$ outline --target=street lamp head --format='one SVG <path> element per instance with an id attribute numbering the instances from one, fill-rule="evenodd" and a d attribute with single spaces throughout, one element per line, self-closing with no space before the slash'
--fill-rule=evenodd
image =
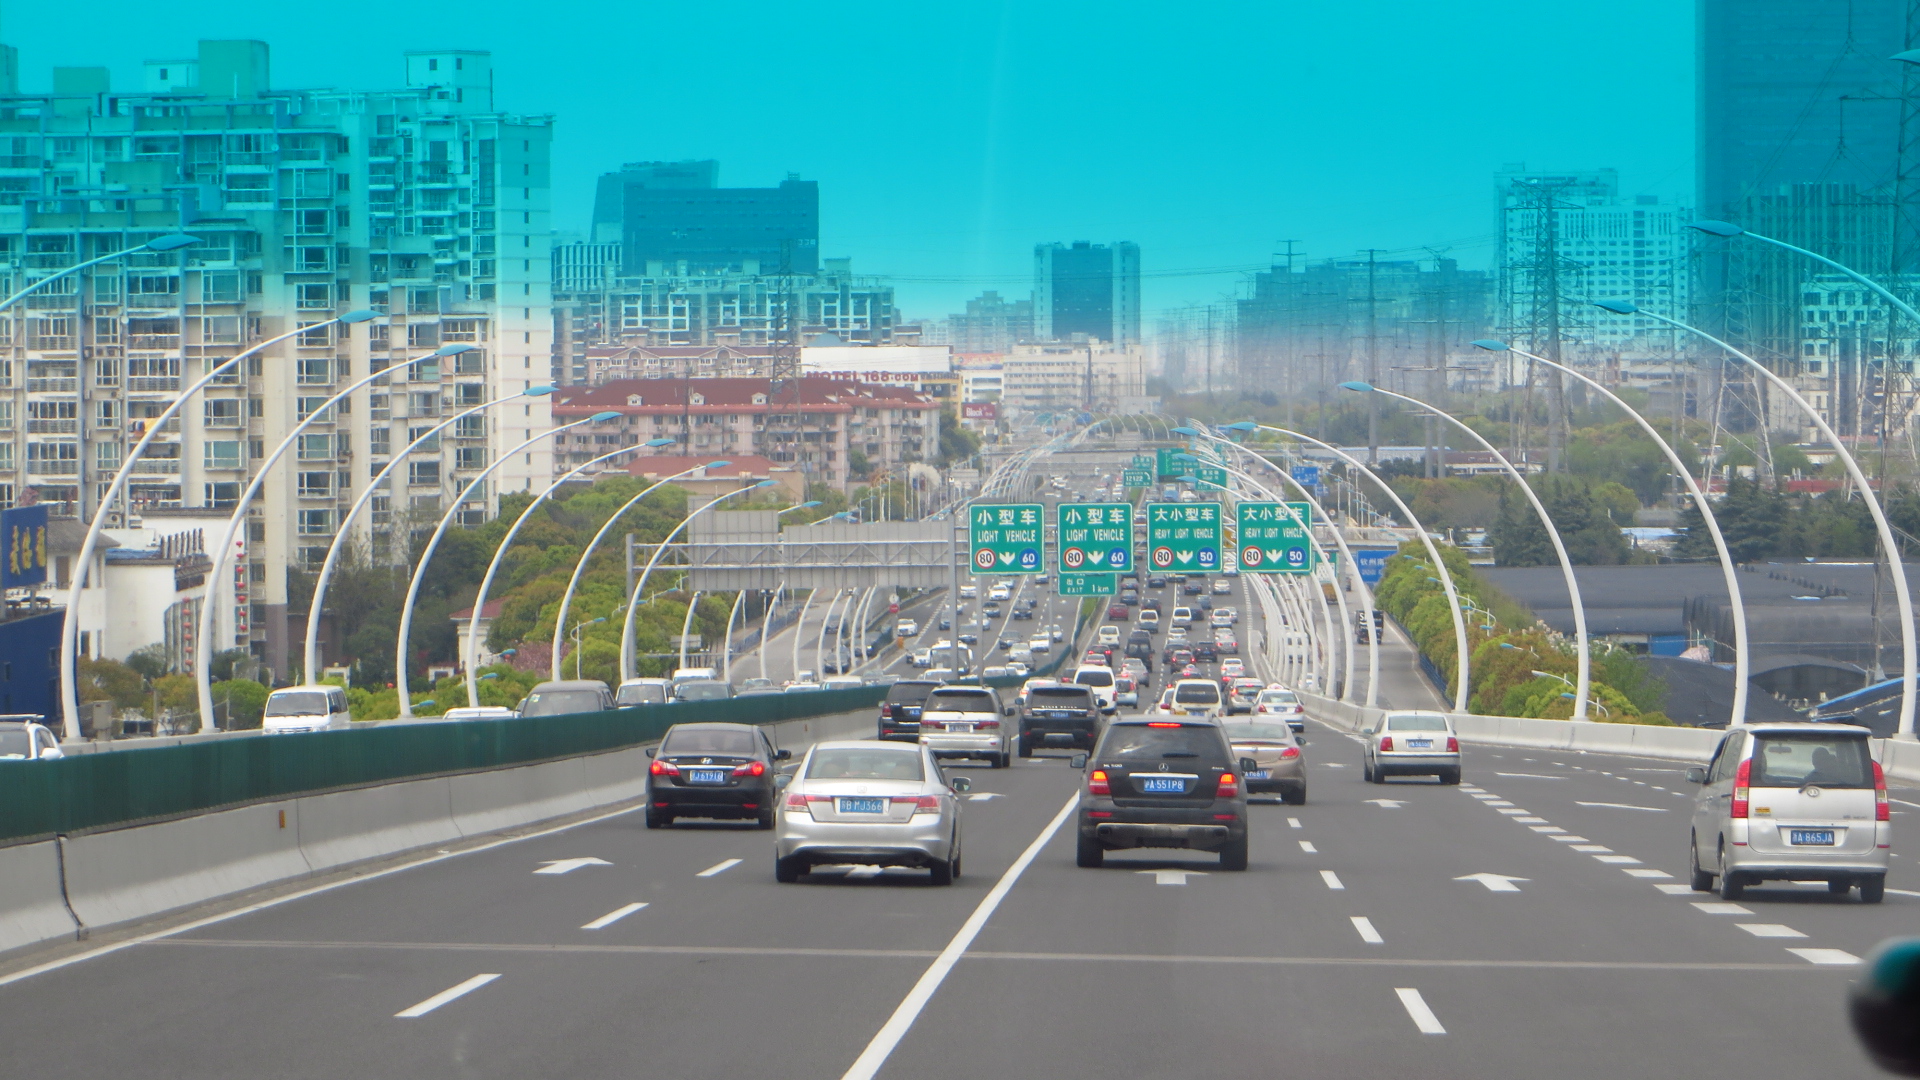
<path id="1" fill-rule="evenodd" d="M 498 672 L 490 672 L 480 675 L 479 677 L 482 681 L 492 679 L 497 679 L 500 677 Z"/>
<path id="2" fill-rule="evenodd" d="M 1509 642 L 1503 642 L 1499 643 L 1499 648 L 1510 650 L 1518 650 L 1517 646 Z"/>
<path id="3" fill-rule="evenodd" d="M 194 245 L 201 242 L 200 238 L 186 234 L 168 234 L 149 240 L 144 246 L 148 251 L 164 252 L 176 250 Z"/>
<path id="4" fill-rule="evenodd" d="M 1613 313 L 1623 315 L 1631 315 L 1640 311 L 1637 305 L 1630 301 L 1620 300 L 1594 301 L 1595 305 Z"/>
<path id="5" fill-rule="evenodd" d="M 1479 339 L 1471 342 L 1472 345 L 1483 350 L 1492 352 L 1509 351 L 1508 343 L 1493 339 Z"/>
<path id="6" fill-rule="evenodd" d="M 1531 674 L 1537 677 L 1555 677 L 1549 673 L 1536 669 L 1530 669 Z"/>
<path id="7" fill-rule="evenodd" d="M 1260 426 L 1250 421 L 1243 421 L 1221 426 L 1223 430 L 1230 430 L 1246 432 L 1257 430 Z"/>
<path id="8" fill-rule="evenodd" d="M 599 617 L 588 621 L 585 625 L 592 625 L 605 622 L 608 620 L 604 617 Z"/>
<path id="9" fill-rule="evenodd" d="M 817 500 L 811 500 L 787 509 L 805 509 L 817 507 L 821 505 L 821 501 Z"/>
<path id="10" fill-rule="evenodd" d="M 622 414 L 616 411 L 605 411 L 595 414 L 589 418 L 590 422 L 599 423 L 609 422 L 620 419 Z"/>
<path id="11" fill-rule="evenodd" d="M 413 703 L 413 707 L 418 708 L 426 708 L 436 705 L 435 699 L 427 699 Z"/>
<path id="12" fill-rule="evenodd" d="M 778 485 L 778 481 L 771 479 L 767 479 L 759 482 L 750 487 L 754 489 Z"/>
<path id="13" fill-rule="evenodd" d="M 1560 698 L 1570 700 L 1574 699 L 1575 695 L 1570 692 L 1562 692 L 1559 696 Z"/>
<path id="14" fill-rule="evenodd" d="M 496 655 L 504 656 L 508 656 L 517 654 L 517 648 L 509 648 L 501 651 Z"/>
<path id="15" fill-rule="evenodd" d="M 653 448 L 674 444 L 675 440 L 664 438 L 659 438 L 646 441 L 642 445 L 646 447 Z"/>
<path id="16" fill-rule="evenodd" d="M 473 350 L 476 346 L 470 343 L 452 343 L 441 346 L 430 355 L 438 357 L 452 356 Z"/>
<path id="17" fill-rule="evenodd" d="M 382 313 L 371 309 L 358 309 L 342 315 L 335 320 L 339 323 L 349 325 L 365 322 L 382 317 Z"/>
<path id="18" fill-rule="evenodd" d="M 551 385 L 541 384 L 542 385 L 529 386 L 522 391 L 522 396 L 543 396 L 552 394 L 557 388 Z"/>
<path id="19" fill-rule="evenodd" d="M 1701 220 L 1690 223 L 1687 227 L 1711 235 L 1724 238 L 1733 238 L 1744 234 L 1745 230 L 1741 227 L 1727 222 L 1714 220 Z"/>
<path id="20" fill-rule="evenodd" d="M 1354 380 L 1342 382 L 1337 385 L 1342 389 L 1358 392 L 1372 392 L 1376 389 L 1370 384 L 1363 381 Z"/>
<path id="21" fill-rule="evenodd" d="M 1920 64 L 1920 50 L 1909 50 L 1895 54 L 1888 58 L 1891 60 L 1911 64 Z"/>
<path id="22" fill-rule="evenodd" d="M 1182 426 L 1177 426 L 1170 429 L 1172 433 L 1190 437 L 1199 436 L 1201 433 L 1194 428 Z"/>

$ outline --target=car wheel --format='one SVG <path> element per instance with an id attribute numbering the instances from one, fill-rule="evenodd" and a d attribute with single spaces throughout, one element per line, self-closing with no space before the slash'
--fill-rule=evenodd
<path id="1" fill-rule="evenodd" d="M 806 864 L 796 857 L 776 858 L 775 875 L 776 881 L 780 883 L 796 883 L 802 875 L 808 872 L 809 868 Z"/>
<path id="2" fill-rule="evenodd" d="M 1860 899 L 1862 903 L 1873 904 L 1878 904 L 1883 901 L 1885 889 L 1884 876 L 1877 875 L 1870 878 L 1864 878 L 1860 880 L 1859 885 Z"/>
<path id="3" fill-rule="evenodd" d="M 1723 900 L 1732 901 L 1740 899 L 1744 894 L 1746 884 L 1740 875 L 1727 869 L 1723 850 L 1719 861 L 1718 888 L 1717 893 Z"/>
<path id="4" fill-rule="evenodd" d="M 1828 891 L 1832 895 L 1846 896 L 1851 890 L 1854 883 L 1847 879 L 1834 879 L 1827 882 Z"/>
<path id="5" fill-rule="evenodd" d="M 1003 752 L 997 757 L 997 762 L 995 767 L 1004 769 L 1011 767 L 1012 761 L 1012 754 L 1009 752 Z"/>
<path id="6" fill-rule="evenodd" d="M 1461 770 L 1457 769 L 1452 769 L 1441 772 L 1438 777 L 1440 783 L 1444 785 L 1456 785 L 1460 784 L 1462 777 Z"/>
<path id="7" fill-rule="evenodd" d="M 764 830 L 771 830 L 775 823 L 775 813 L 772 807 L 760 811 L 756 819 L 757 828 Z"/>
<path id="8" fill-rule="evenodd" d="M 1076 854 L 1076 865 L 1082 868 L 1101 868 L 1104 862 L 1104 850 L 1097 840 L 1082 834 L 1078 839 Z"/>
<path id="9" fill-rule="evenodd" d="M 1248 866 L 1248 839 L 1244 835 L 1219 851 L 1221 869 L 1228 871 L 1245 871 Z"/>
<path id="10" fill-rule="evenodd" d="M 1374 773 L 1372 764 L 1369 760 L 1363 759 L 1363 781 L 1370 783 L 1374 782 Z"/>
<path id="11" fill-rule="evenodd" d="M 1033 755 L 1033 749 L 1028 737 L 1022 736 L 1019 740 L 1019 756 L 1023 758 L 1031 758 Z"/>
<path id="12" fill-rule="evenodd" d="M 1696 840 L 1690 843 L 1689 885 L 1692 890 L 1698 892 L 1712 892 L 1714 887 L 1714 875 L 1700 868 Z"/>
<path id="13" fill-rule="evenodd" d="M 1307 801 L 1307 789 L 1303 785 L 1297 788 L 1281 791 L 1281 801 L 1288 805 L 1304 805 Z"/>
<path id="14" fill-rule="evenodd" d="M 954 881 L 953 863 L 946 860 L 934 860 L 930 866 L 930 884 L 938 887 L 951 886 Z"/>
<path id="15" fill-rule="evenodd" d="M 650 809 L 645 814 L 645 823 L 647 828 L 671 828 L 674 822 L 674 814 Z"/>

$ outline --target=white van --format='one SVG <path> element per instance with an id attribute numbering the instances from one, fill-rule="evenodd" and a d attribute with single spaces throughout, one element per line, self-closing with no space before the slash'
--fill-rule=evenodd
<path id="1" fill-rule="evenodd" d="M 1170 618 L 1170 626 L 1177 628 L 1183 628 L 1191 625 L 1194 618 L 1193 608 L 1179 605 L 1172 610 Z"/>
<path id="2" fill-rule="evenodd" d="M 643 705 L 664 704 L 671 698 L 672 687 L 668 680 L 655 678 L 637 678 L 623 681 L 616 692 L 615 705 L 619 708 L 623 708 Z"/>
<path id="3" fill-rule="evenodd" d="M 670 686 L 675 687 L 684 682 L 695 681 L 714 681 L 718 679 L 716 669 L 709 667 L 688 667 L 675 669 L 670 680 Z"/>
<path id="4" fill-rule="evenodd" d="M 1116 690 L 1113 670 L 1105 666 L 1088 664 L 1078 667 L 1072 679 L 1072 683 L 1089 687 L 1098 702 L 1102 712 L 1110 714 L 1116 710 Z"/>
<path id="5" fill-rule="evenodd" d="M 262 728 L 265 734 L 299 733 L 346 729 L 351 722 L 346 693 L 342 687 L 327 685 L 307 685 L 279 689 L 271 692 L 265 706 Z"/>

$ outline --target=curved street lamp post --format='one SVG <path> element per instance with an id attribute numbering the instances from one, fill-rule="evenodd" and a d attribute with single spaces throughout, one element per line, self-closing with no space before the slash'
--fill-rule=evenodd
<path id="1" fill-rule="evenodd" d="M 776 480 L 768 479 L 723 494 L 687 514 L 658 544 L 637 582 L 633 593 L 627 600 L 623 625 L 620 679 L 623 683 L 633 677 L 636 615 L 647 580 L 674 537 L 696 517 L 719 505 L 723 501 L 745 493 L 778 484 Z"/>

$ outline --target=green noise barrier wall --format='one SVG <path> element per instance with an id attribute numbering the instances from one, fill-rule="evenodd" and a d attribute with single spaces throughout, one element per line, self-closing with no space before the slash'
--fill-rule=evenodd
<path id="1" fill-rule="evenodd" d="M 876 706 L 888 689 L 878 686 L 667 704 L 584 714 L 451 722 L 385 723 L 323 733 L 253 737 L 76 756 L 50 761 L 0 761 L 0 845 L 194 814 L 247 803 L 457 773 L 487 770 L 620 749 L 657 740 L 674 724 L 700 722 L 766 724 L 848 712 Z"/>

